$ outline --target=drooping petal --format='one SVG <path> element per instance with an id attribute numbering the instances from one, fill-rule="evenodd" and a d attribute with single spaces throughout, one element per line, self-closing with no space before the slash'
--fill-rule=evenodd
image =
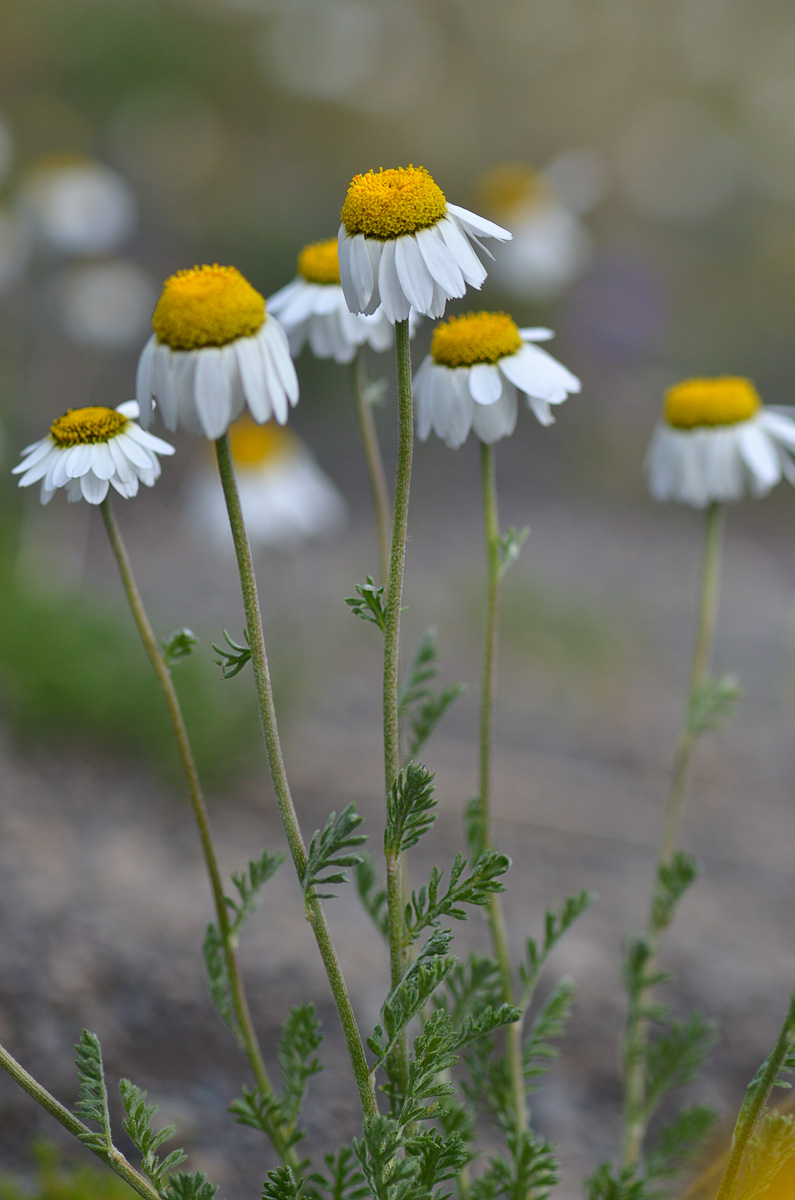
<path id="1" fill-rule="evenodd" d="M 513 433 L 516 425 L 518 413 L 518 397 L 515 387 L 506 381 L 500 398 L 493 404 L 486 406 L 476 403 L 473 414 L 472 430 L 482 442 L 492 443 Z"/>
<path id="2" fill-rule="evenodd" d="M 220 438 L 226 431 L 230 422 L 231 404 L 231 382 L 227 373 L 224 369 L 221 351 L 216 347 L 205 347 L 196 356 L 196 369 L 194 385 L 194 397 L 197 414 L 203 431 L 206 437 L 213 440 Z"/>
<path id="3" fill-rule="evenodd" d="M 415 236 L 402 236 L 395 241 L 395 264 L 400 285 L 406 298 L 411 306 L 423 313 L 427 311 L 433 299 L 433 282 Z"/>
<path id="4" fill-rule="evenodd" d="M 512 240 L 513 234 L 502 227 L 459 206 L 453 205 L 447 202 L 447 212 L 453 214 L 464 226 L 467 230 L 471 230 L 474 234 L 484 237 L 491 237 L 501 241 Z"/>
<path id="5" fill-rule="evenodd" d="M 488 406 L 497 402 L 502 394 L 502 377 L 497 366 L 486 363 L 474 364 L 470 369 L 468 380 L 470 393 L 478 405 Z"/>

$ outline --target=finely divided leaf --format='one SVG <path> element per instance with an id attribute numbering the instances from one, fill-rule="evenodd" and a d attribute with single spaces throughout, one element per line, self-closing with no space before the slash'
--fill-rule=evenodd
<path id="1" fill-rule="evenodd" d="M 370 1194 L 366 1181 L 352 1147 L 343 1145 L 335 1155 L 328 1153 L 323 1157 L 328 1175 L 313 1172 L 308 1178 L 314 1196 L 321 1197 L 325 1200 L 365 1200 Z"/>
<path id="2" fill-rule="evenodd" d="M 410 762 L 399 774 L 387 798 L 387 821 L 384 837 L 384 850 L 387 857 L 397 856 L 414 846 L 434 822 L 436 801 L 433 795 L 433 785 L 434 775 L 419 763 Z"/>
<path id="3" fill-rule="evenodd" d="M 353 804 L 348 804 L 338 817 L 332 812 L 323 831 L 315 831 L 309 847 L 306 866 L 302 882 L 303 891 L 307 898 L 329 899 L 335 897 L 333 892 L 314 892 L 317 886 L 327 887 L 345 882 L 347 877 L 342 868 L 358 866 L 361 860 L 359 853 L 350 853 L 351 848 L 363 844 L 366 840 L 366 835 L 355 832 L 363 820 Z"/>
<path id="4" fill-rule="evenodd" d="M 384 586 L 375 587 L 372 576 L 367 575 L 365 585 L 355 585 L 357 596 L 345 598 L 345 602 L 354 614 L 366 621 L 376 624 L 383 633 L 385 629 L 386 615 L 383 601 L 384 591 Z"/>
<path id="5" fill-rule="evenodd" d="M 309 1078 L 324 1069 L 315 1052 L 321 1047 L 323 1039 L 313 1003 L 292 1007 L 284 1027 L 277 1051 L 283 1083 L 281 1107 L 282 1119 L 292 1126 L 298 1118 L 306 1092 L 306 1085 Z"/>
<path id="6" fill-rule="evenodd" d="M 699 875 L 699 867 L 696 859 L 682 851 L 677 851 L 670 863 L 662 864 L 658 867 L 652 906 L 652 924 L 655 931 L 661 932 L 667 928 L 673 918 L 676 909 L 682 897 Z"/>
<path id="7" fill-rule="evenodd" d="M 436 867 L 432 868 L 428 885 L 412 892 L 411 902 L 406 909 L 407 936 L 410 941 L 414 941 L 421 931 L 428 926 L 435 925 L 443 918 L 467 920 L 467 913 L 461 906 L 465 904 L 482 907 L 488 904 L 491 894 L 506 890 L 499 877 L 507 872 L 511 864 L 508 857 L 493 850 L 486 850 L 478 859 L 470 873 L 462 879 L 467 863 L 461 854 L 457 855 L 450 872 L 450 880 L 445 892 L 439 895 L 444 873 Z"/>
<path id="8" fill-rule="evenodd" d="M 163 1193 L 164 1200 L 213 1200 L 219 1188 L 208 1181 L 204 1172 L 199 1171 L 191 1174 L 178 1172 L 170 1176 L 167 1187 Z"/>
<path id="9" fill-rule="evenodd" d="M 521 1006 L 527 1007 L 543 967 L 549 955 L 557 943 L 570 927 L 596 900 L 595 893 L 584 890 L 566 898 L 560 906 L 545 913 L 543 938 L 540 944 L 530 937 L 527 942 L 526 962 L 519 965 L 519 972 L 523 987 Z"/>
<path id="10" fill-rule="evenodd" d="M 262 1200 L 299 1200 L 304 1186 L 303 1180 L 296 1180 L 289 1166 L 282 1166 L 273 1170 L 268 1171 L 267 1177 L 262 1186 Z"/>
<path id="11" fill-rule="evenodd" d="M 222 940 L 214 923 L 208 923 L 203 946 L 203 953 L 209 988 L 214 1007 L 237 1041 L 242 1044 L 242 1038 L 240 1028 L 234 1008 L 231 985 Z"/>
<path id="12" fill-rule="evenodd" d="M 174 1150 L 161 1160 L 156 1152 L 163 1143 L 172 1137 L 175 1131 L 173 1126 L 167 1126 L 159 1131 L 153 1130 L 151 1122 L 158 1106 L 146 1104 L 147 1093 L 126 1079 L 121 1079 L 119 1086 L 126 1117 L 123 1122 L 123 1127 L 142 1156 L 141 1169 L 157 1190 L 162 1190 L 167 1181 L 170 1188 L 175 1180 L 169 1177 L 171 1172 L 185 1160 L 186 1156 L 181 1149 Z M 195 1180 L 196 1176 L 182 1175 L 174 1178 L 188 1181 Z"/>
<path id="13" fill-rule="evenodd" d="M 80 1140 L 92 1150 L 109 1151 L 112 1147 L 109 1110 L 100 1043 L 96 1035 L 84 1029 L 76 1046 L 76 1068 L 79 1080 L 79 1095 L 75 1110 L 80 1116 L 99 1125 L 102 1133 L 80 1134 Z"/>
<path id="14" fill-rule="evenodd" d="M 239 901 L 226 897 L 226 904 L 234 914 L 231 931 L 235 935 L 260 904 L 262 898 L 261 891 L 267 881 L 274 876 L 275 872 L 284 860 L 284 856 L 281 852 L 272 853 L 265 849 L 258 860 L 250 860 L 248 864 L 248 872 L 233 873 L 232 880 L 238 893 Z"/>

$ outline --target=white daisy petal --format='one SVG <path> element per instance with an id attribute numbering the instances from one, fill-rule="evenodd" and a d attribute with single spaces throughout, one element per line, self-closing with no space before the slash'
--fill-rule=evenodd
<path id="1" fill-rule="evenodd" d="M 544 327 L 529 327 L 518 329 L 523 341 L 527 341 L 534 342 L 552 339 L 555 336 L 553 331 Z"/>
<path id="2" fill-rule="evenodd" d="M 738 449 L 743 460 L 749 471 L 751 482 L 751 491 L 757 495 L 762 495 L 778 482 L 782 476 L 779 460 L 772 442 L 757 423 L 749 422 L 737 426 Z"/>
<path id="3" fill-rule="evenodd" d="M 497 402 L 502 394 L 502 379 L 497 366 L 485 363 L 480 363 L 472 366 L 469 371 L 469 392 L 478 405 L 491 405 Z"/>
<path id="4" fill-rule="evenodd" d="M 206 437 L 215 440 L 224 434 L 230 421 L 231 405 L 231 381 L 223 370 L 221 350 L 214 347 L 206 347 L 197 358 L 195 377 L 195 389 L 194 396 L 197 414 Z"/>
<path id="5" fill-rule="evenodd" d="M 459 225 L 451 218 L 446 218 L 438 223 L 438 229 L 445 244 L 450 252 L 464 279 L 469 285 L 479 289 L 487 275 L 487 271 L 475 253 Z"/>
<path id="6" fill-rule="evenodd" d="M 465 209 L 447 202 L 447 213 L 452 213 L 467 229 L 480 236 L 491 237 L 501 241 L 511 240 L 513 236 L 511 232 L 496 224 Z"/>
<path id="7" fill-rule="evenodd" d="M 401 285 L 396 264 L 396 241 L 393 239 L 384 243 L 381 251 L 378 275 L 378 290 L 383 310 L 388 320 L 393 323 L 408 319 L 411 304 Z"/>
<path id="8" fill-rule="evenodd" d="M 461 269 L 443 238 L 440 228 L 436 225 L 417 233 L 416 242 L 431 277 L 444 292 L 448 298 L 457 298 L 465 295 L 466 283 Z"/>
<path id="9" fill-rule="evenodd" d="M 98 504 L 102 502 L 107 495 L 109 487 L 108 478 L 100 478 L 93 474 L 93 472 L 89 472 L 80 478 L 80 489 L 83 496 L 89 503 Z"/>
<path id="10" fill-rule="evenodd" d="M 429 273 L 416 238 L 412 236 L 405 236 L 395 240 L 395 263 L 398 279 L 404 295 L 411 306 L 421 312 L 425 312 L 431 304 L 433 297 L 433 281 Z"/>
<path id="11" fill-rule="evenodd" d="M 499 366 L 503 374 L 522 391 L 553 404 L 562 402 L 571 393 L 579 393 L 581 385 L 579 379 L 560 363 L 545 351 L 531 344 L 524 344 L 521 349 L 514 354 L 500 359 Z"/>
<path id="12" fill-rule="evenodd" d="M 515 387 L 506 381 L 500 398 L 494 403 L 487 406 L 476 403 L 473 414 L 472 430 L 482 442 L 492 443 L 513 433 L 516 425 L 518 413 L 518 397 Z"/>
<path id="13" fill-rule="evenodd" d="M 152 396 L 152 365 L 157 342 L 157 337 L 153 334 L 146 343 L 140 357 L 137 369 L 136 380 L 136 395 L 140 408 L 140 419 L 144 428 L 148 427 L 153 409 Z"/>
<path id="14" fill-rule="evenodd" d="M 350 245 L 350 273 L 359 311 L 366 311 L 373 295 L 377 274 L 374 270 L 369 247 L 364 236 L 360 234 L 352 239 Z"/>

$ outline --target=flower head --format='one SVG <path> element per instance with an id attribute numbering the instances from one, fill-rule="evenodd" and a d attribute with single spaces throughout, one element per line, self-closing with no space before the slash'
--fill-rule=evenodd
<path id="1" fill-rule="evenodd" d="M 105 499 L 110 485 L 125 498 L 136 496 L 140 482 L 151 487 L 162 471 L 157 456 L 174 454 L 172 446 L 141 429 L 135 420 L 139 411 L 137 401 L 128 401 L 114 409 L 97 406 L 68 411 L 53 422 L 46 437 L 23 449 L 23 460 L 11 472 L 20 475 L 19 486 L 25 487 L 41 480 L 41 502 L 46 505 L 59 487 L 65 487 L 68 500 L 76 501 L 82 498 L 93 504 L 99 504 Z"/>
<path id="2" fill-rule="evenodd" d="M 30 173 L 22 186 L 22 203 L 37 235 L 46 246 L 65 255 L 102 255 L 116 250 L 133 231 L 136 220 L 136 204 L 129 186 L 117 172 L 101 163 L 73 156 L 55 156 L 42 160 Z"/>
<path id="3" fill-rule="evenodd" d="M 273 416 L 280 424 L 286 421 L 290 404 L 297 403 L 298 385 L 285 334 L 278 322 L 266 313 L 265 301 L 236 268 L 214 265 L 181 271 L 167 279 L 152 318 L 154 332 L 144 348 L 138 365 L 137 388 L 142 424 L 148 427 L 154 399 L 159 403 L 166 426 L 172 430 L 181 427 L 212 439 L 220 438 L 247 405 L 256 422 L 263 423 Z"/>
<path id="4" fill-rule="evenodd" d="M 754 497 L 766 494 L 783 476 L 795 484 L 795 409 L 765 408 L 754 386 L 748 379 L 726 376 L 713 378 L 692 378 L 666 391 L 662 417 L 653 434 L 646 461 L 650 492 L 655 499 L 680 501 L 700 509 L 715 501 L 737 501 L 748 489 Z"/>
<path id="5" fill-rule="evenodd" d="M 336 487 L 321 469 L 305 445 L 288 429 L 271 422 L 261 426 L 245 416 L 229 428 L 231 451 L 235 466 L 242 511 L 251 540 L 262 545 L 284 548 L 337 532 L 344 523 L 346 512 L 345 502 Z M 205 541 L 208 537 L 219 546 L 231 548 L 228 516 L 215 469 L 197 471 L 188 487 L 185 517 Z"/>
<path id="6" fill-rule="evenodd" d="M 267 300 L 269 311 L 277 317 L 287 334 L 291 352 L 296 357 L 308 340 L 312 353 L 318 358 L 331 358 L 340 363 L 351 362 L 360 346 L 367 344 L 379 352 L 389 349 L 394 343 L 394 329 L 381 309 L 369 315 L 350 312 L 341 286 L 337 237 L 304 246 L 298 256 L 297 277 Z"/>
<path id="7" fill-rule="evenodd" d="M 554 336 L 546 329 L 520 329 L 507 314 L 499 312 L 478 312 L 451 318 L 434 329 L 430 354 L 424 361 L 415 378 L 415 389 L 418 435 L 424 441 L 431 429 L 453 449 L 462 445 L 472 428 L 481 441 L 490 443 L 512 433 L 517 420 L 519 391 L 526 394 L 529 406 L 543 426 L 554 422 L 550 406 L 564 401 L 570 393 L 580 392 L 580 381 L 553 357 L 531 343 Z"/>
<path id="8" fill-rule="evenodd" d="M 508 240 L 512 234 L 497 225 L 447 202 L 444 194 L 424 168 L 411 166 L 354 176 L 341 212 L 339 255 L 341 285 L 351 312 L 374 313 L 380 304 L 390 323 L 407 319 L 411 308 L 434 319 L 443 315 L 447 299 L 463 296 L 467 284 L 479 289 L 487 274 L 472 245 L 480 247 L 479 236 Z"/>

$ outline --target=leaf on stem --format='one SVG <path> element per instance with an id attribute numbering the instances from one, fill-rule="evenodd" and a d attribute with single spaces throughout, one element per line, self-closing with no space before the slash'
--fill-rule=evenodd
<path id="1" fill-rule="evenodd" d="M 262 1186 L 262 1200 L 299 1200 L 304 1186 L 303 1180 L 296 1180 L 290 1166 L 282 1166 L 268 1172 L 267 1177 Z"/>
<path id="2" fill-rule="evenodd" d="M 355 805 L 351 803 L 337 816 L 335 812 L 331 813 L 323 831 L 314 832 L 308 851 L 306 867 L 301 883 L 306 899 L 334 899 L 334 892 L 314 892 L 317 886 L 328 887 L 346 882 L 347 876 L 341 868 L 357 867 L 361 860 L 360 854 L 350 851 L 352 847 L 361 845 L 367 840 L 366 835 L 355 832 L 364 819 L 357 813 Z"/>
<path id="3" fill-rule="evenodd" d="M 411 902 L 406 909 L 407 942 L 414 942 L 422 929 L 437 924 L 443 918 L 466 920 L 467 914 L 462 905 L 487 906 L 491 895 L 506 890 L 500 878 L 511 866 L 509 857 L 494 850 L 486 850 L 478 859 L 470 873 L 463 878 L 467 862 L 461 854 L 457 855 L 450 872 L 450 878 L 446 891 L 440 894 L 444 873 L 436 867 L 432 868 L 427 886 L 412 892 Z"/>
<path id="4" fill-rule="evenodd" d="M 699 875 L 699 866 L 695 857 L 678 850 L 670 863 L 661 863 L 658 868 L 652 902 L 652 926 L 656 933 L 666 929 L 672 920 L 680 900 Z"/>
<path id="5" fill-rule="evenodd" d="M 265 849 L 258 860 L 250 860 L 248 864 L 248 872 L 233 873 L 231 877 L 239 896 L 239 902 L 226 896 L 226 903 L 234 915 L 230 932 L 233 935 L 237 934 L 246 920 L 255 912 L 262 899 L 261 890 L 266 882 L 272 878 L 286 856 L 280 852 L 272 853 Z"/>
<path id="6" fill-rule="evenodd" d="M 409 967 L 406 973 L 386 999 L 382 1008 L 382 1024 L 376 1026 L 374 1033 L 368 1040 L 368 1045 L 378 1059 L 376 1066 L 381 1065 L 391 1051 L 400 1035 L 414 1017 L 420 1013 L 435 991 L 455 966 L 455 958 L 446 952 L 452 935 L 446 930 L 436 930 L 430 937 L 417 958 Z"/>
<path id="7" fill-rule="evenodd" d="M 466 689 L 464 684 L 459 683 L 446 685 L 437 694 L 430 685 L 436 676 L 439 656 L 436 644 L 436 630 L 431 627 L 425 631 L 400 690 L 398 705 L 400 716 L 410 716 L 411 734 L 408 747 L 409 757 L 415 758 L 448 708 Z"/>
<path id="8" fill-rule="evenodd" d="M 528 1130 L 518 1133 L 512 1130 L 506 1133 L 508 1156 L 499 1155 L 490 1159 L 487 1170 L 471 1187 L 472 1200 L 494 1200 L 498 1197 L 505 1197 L 509 1200 L 523 1200 L 531 1196 L 536 1200 L 544 1200 L 558 1181 L 558 1163 L 551 1144 Z"/>
<path id="9" fill-rule="evenodd" d="M 213 1200 L 219 1188 L 210 1182 L 204 1172 L 198 1171 L 190 1174 L 179 1172 L 172 1175 L 168 1181 L 168 1185 L 163 1193 L 164 1200 Z"/>
<path id="10" fill-rule="evenodd" d="M 212 1002 L 218 1014 L 238 1042 L 242 1045 L 242 1035 L 234 1007 L 231 983 L 229 976 L 222 938 L 215 924 L 211 922 L 207 927 L 203 944 L 203 955 Z"/>
<path id="11" fill-rule="evenodd" d="M 499 535 L 499 544 L 500 578 L 504 575 L 508 568 L 517 560 L 523 544 L 530 532 L 530 527 L 524 527 L 518 530 L 510 525 L 505 532 Z"/>
<path id="12" fill-rule="evenodd" d="M 734 713 L 741 697 L 739 681 L 734 673 L 725 673 L 717 677 L 707 680 L 694 693 L 691 699 L 687 716 L 687 730 L 694 737 L 722 728 Z"/>
<path id="13" fill-rule="evenodd" d="M 161 650 L 165 664 L 169 670 L 190 656 L 199 641 L 198 637 L 188 627 L 173 632 L 161 641 Z"/>
<path id="14" fill-rule="evenodd" d="M 308 1177 L 311 1190 L 314 1196 L 331 1200 L 363 1200 L 371 1194 L 352 1147 L 343 1144 L 335 1155 L 328 1152 L 324 1157 L 327 1174 L 313 1173 Z"/>
<path id="15" fill-rule="evenodd" d="M 588 890 L 584 890 L 566 898 L 557 908 L 546 911 L 544 921 L 544 936 L 540 943 L 532 938 L 528 939 L 526 949 L 526 960 L 519 965 L 519 974 L 523 988 L 521 1007 L 526 1008 L 547 958 L 558 942 L 570 927 L 596 900 L 596 895 Z"/>
<path id="16" fill-rule="evenodd" d="M 214 661 L 221 667 L 221 675 L 223 679 L 230 679 L 236 676 L 241 671 L 251 658 L 251 652 L 248 642 L 248 632 L 245 628 L 243 634 L 246 644 L 242 645 L 234 640 L 225 628 L 222 632 L 228 648 L 211 643 L 212 648 L 218 656 Z"/>
<path id="17" fill-rule="evenodd" d="M 171 1152 L 162 1160 L 156 1152 L 163 1143 L 174 1135 L 174 1126 L 170 1125 L 156 1132 L 152 1127 L 152 1119 L 157 1111 L 157 1105 L 146 1105 L 147 1093 L 126 1079 L 121 1079 L 119 1086 L 125 1113 L 123 1127 L 142 1156 L 141 1170 L 158 1191 L 162 1191 L 167 1181 L 170 1191 L 173 1187 L 175 1200 L 188 1200 L 195 1196 L 197 1200 L 204 1200 L 204 1195 L 183 1190 L 193 1186 L 188 1181 L 195 1181 L 197 1176 L 179 1175 L 169 1178 L 174 1169 L 187 1159 L 184 1151 L 180 1149 Z M 209 1188 L 213 1186 L 206 1183 L 206 1177 L 202 1176 L 203 1183 Z M 214 1195 L 215 1189 L 209 1194 Z"/>
<path id="18" fill-rule="evenodd" d="M 315 1054 L 324 1041 L 313 1003 L 306 1003 L 292 1008 L 284 1027 L 277 1052 L 283 1084 L 281 1107 L 282 1120 L 290 1126 L 294 1125 L 300 1113 L 306 1093 L 307 1080 L 322 1070 L 323 1065 Z"/>
<path id="19" fill-rule="evenodd" d="M 693 1079 L 717 1041 L 717 1032 L 715 1023 L 696 1010 L 687 1020 L 673 1022 L 661 1033 L 649 1042 L 646 1051 L 646 1090 L 644 1110 L 648 1122 L 665 1096 L 671 1091 L 688 1083 Z"/>
<path id="20" fill-rule="evenodd" d="M 399 774 L 391 788 L 387 800 L 387 821 L 384 836 L 384 852 L 387 857 L 398 856 L 414 846 L 434 823 L 436 802 L 433 793 L 434 775 L 419 763 L 409 762 Z"/>
<path id="21" fill-rule="evenodd" d="M 79 1134 L 81 1142 L 93 1151 L 109 1151 L 112 1147 L 108 1101 L 99 1037 L 84 1028 L 76 1047 L 76 1068 L 79 1081 L 79 1093 L 75 1111 L 80 1116 L 99 1125 L 102 1133 Z"/>
<path id="22" fill-rule="evenodd" d="M 345 598 L 345 602 L 354 614 L 364 620 L 378 626 L 382 633 L 385 631 L 386 615 L 383 599 L 385 589 L 384 586 L 376 586 L 372 577 L 367 574 L 365 584 L 355 584 L 356 596 Z"/>
<path id="23" fill-rule="evenodd" d="M 702 1103 L 681 1110 L 674 1119 L 660 1130 L 653 1148 L 647 1155 L 645 1173 L 648 1180 L 668 1179 L 676 1175 L 699 1151 L 703 1143 L 714 1131 L 716 1120 L 715 1111 Z"/>

